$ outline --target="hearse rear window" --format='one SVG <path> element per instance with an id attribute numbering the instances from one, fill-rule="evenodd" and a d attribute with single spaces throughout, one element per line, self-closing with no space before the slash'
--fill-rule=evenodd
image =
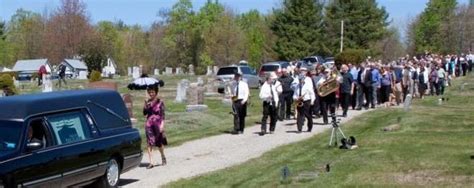
<path id="1" fill-rule="evenodd" d="M 4 121 L 0 121 L 0 156 L 7 154 L 7 153 L 16 149 L 18 145 L 20 139 L 21 131 L 22 131 L 21 124 L 19 124 L 15 122 Z"/>
<path id="2" fill-rule="evenodd" d="M 84 115 L 80 112 L 69 112 L 71 113 L 66 113 L 49 116 L 48 119 L 49 123 L 50 123 L 54 133 L 56 141 L 58 145 L 71 143 L 80 141 L 85 140 L 91 138 L 91 135 L 89 127 L 85 119 Z"/>

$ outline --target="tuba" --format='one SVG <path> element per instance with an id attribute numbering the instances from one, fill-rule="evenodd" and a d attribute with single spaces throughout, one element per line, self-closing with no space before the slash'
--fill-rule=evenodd
<path id="1" fill-rule="evenodd" d="M 334 92 L 339 89 L 339 83 L 338 81 L 339 71 L 336 70 L 338 69 L 334 69 L 330 74 L 329 78 L 326 81 L 319 85 L 318 89 L 317 87 L 317 92 L 319 96 L 323 97 L 328 95 L 333 92 Z"/>

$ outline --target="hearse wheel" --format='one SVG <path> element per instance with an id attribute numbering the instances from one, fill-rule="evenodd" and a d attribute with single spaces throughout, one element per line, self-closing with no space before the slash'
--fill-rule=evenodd
<path id="1" fill-rule="evenodd" d="M 120 177 L 120 168 L 119 164 L 115 158 L 111 158 L 113 159 L 110 159 L 107 165 L 106 171 L 104 175 L 104 176 L 101 177 L 98 183 L 98 187 L 102 187 L 106 188 L 117 187 Z"/>

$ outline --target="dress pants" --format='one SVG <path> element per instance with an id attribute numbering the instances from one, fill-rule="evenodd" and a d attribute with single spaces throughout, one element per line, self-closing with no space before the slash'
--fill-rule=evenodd
<path id="1" fill-rule="evenodd" d="M 234 118 L 234 131 L 238 131 L 243 132 L 245 127 L 245 121 L 246 113 L 247 103 L 241 104 L 242 100 L 238 100 L 233 103 Z"/>
<path id="2" fill-rule="evenodd" d="M 341 97 L 340 98 L 341 104 L 343 111 L 343 115 L 347 115 L 347 113 L 350 103 L 351 96 L 350 93 L 341 93 Z"/>
<path id="3" fill-rule="evenodd" d="M 279 111 L 279 118 L 284 119 L 289 119 L 291 115 L 291 108 L 293 101 L 293 92 L 285 92 L 287 93 L 282 93 L 280 100 L 280 105 L 278 109 Z"/>
<path id="4" fill-rule="evenodd" d="M 312 131 L 313 122 L 311 112 L 311 101 L 309 100 L 303 102 L 303 106 L 301 107 L 297 107 L 298 116 L 297 117 L 297 127 L 298 131 L 302 131 L 302 128 L 304 123 L 305 117 L 307 120 L 308 131 Z"/>
<path id="5" fill-rule="evenodd" d="M 328 120 L 328 108 L 331 114 L 331 115 L 335 115 L 336 103 L 336 99 L 335 92 L 334 92 L 330 94 L 321 98 L 321 110 L 323 118 L 323 121 L 326 125 L 329 121 Z"/>
<path id="6" fill-rule="evenodd" d="M 277 120 L 277 109 L 275 106 L 268 102 L 263 102 L 263 116 L 261 122 L 261 128 L 262 132 L 266 132 L 266 126 L 268 117 L 270 117 L 270 130 L 272 133 L 275 129 Z"/>

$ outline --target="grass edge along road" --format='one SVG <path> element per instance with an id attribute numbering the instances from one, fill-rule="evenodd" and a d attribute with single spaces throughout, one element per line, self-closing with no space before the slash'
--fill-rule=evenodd
<path id="1" fill-rule="evenodd" d="M 415 100 L 411 110 L 406 112 L 401 109 L 381 109 L 361 115 L 341 127 L 346 135 L 354 135 L 358 140 L 359 148 L 354 150 L 341 150 L 334 147 L 328 147 L 329 132 L 314 136 L 310 139 L 278 148 L 266 153 L 262 157 L 251 160 L 243 164 L 190 179 L 186 179 L 168 184 L 167 187 L 291 187 L 377 186 L 420 187 L 445 187 L 449 186 L 466 187 L 474 185 L 474 160 L 470 159 L 474 152 L 474 94 L 474 75 L 454 81 L 454 86 L 449 88 L 445 96 L 448 100 L 439 105 L 438 101 L 439 97 L 428 97 L 423 100 Z M 383 127 L 399 123 L 400 127 L 398 131 L 386 132 L 382 131 Z M 289 176 L 285 180 L 282 176 L 282 170 L 286 165 L 289 170 Z M 461 93 L 459 88 L 461 83 L 469 83 Z M 330 173 L 325 172 L 325 164 L 330 164 Z"/>

